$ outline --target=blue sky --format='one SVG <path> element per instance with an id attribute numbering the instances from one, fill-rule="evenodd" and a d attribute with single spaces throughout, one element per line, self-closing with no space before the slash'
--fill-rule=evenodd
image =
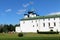
<path id="1" fill-rule="evenodd" d="M 21 19 L 25 16 L 22 14 L 24 14 L 31 10 L 35 10 L 36 13 L 42 16 L 53 13 L 58 12 L 60 12 L 60 0 L 0 0 L 0 24 L 18 24 L 19 23 L 19 19 Z"/>

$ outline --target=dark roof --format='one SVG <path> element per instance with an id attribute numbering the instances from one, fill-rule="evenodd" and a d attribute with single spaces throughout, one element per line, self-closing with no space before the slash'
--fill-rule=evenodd
<path id="1" fill-rule="evenodd" d="M 33 13 L 33 11 L 29 11 L 28 14 Z"/>
<path id="2" fill-rule="evenodd" d="M 29 14 L 25 14 L 23 15 L 27 15 Z"/>

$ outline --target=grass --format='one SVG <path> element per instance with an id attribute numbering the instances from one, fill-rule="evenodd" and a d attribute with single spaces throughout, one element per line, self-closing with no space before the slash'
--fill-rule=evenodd
<path id="1" fill-rule="evenodd" d="M 18 34 L 17 33 L 13 34 L 1 33 L 0 34 L 0 40 L 60 40 L 60 34 L 43 34 L 31 33 L 24 33 L 24 36 L 22 37 L 18 37 Z"/>

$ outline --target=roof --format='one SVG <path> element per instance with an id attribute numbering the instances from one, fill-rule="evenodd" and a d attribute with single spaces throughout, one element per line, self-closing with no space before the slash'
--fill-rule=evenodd
<path id="1" fill-rule="evenodd" d="M 60 15 L 49 15 L 47 16 L 42 16 L 32 17 L 20 19 L 22 20 L 20 21 L 25 20 L 30 20 L 41 19 L 51 18 L 55 18 L 60 17 Z"/>

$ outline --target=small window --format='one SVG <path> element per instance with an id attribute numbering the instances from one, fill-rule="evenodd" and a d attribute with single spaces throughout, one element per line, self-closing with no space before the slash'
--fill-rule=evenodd
<path id="1" fill-rule="evenodd" d="M 54 26 L 56 26 L 56 23 L 54 21 Z"/>
<path id="2" fill-rule="evenodd" d="M 45 23 L 43 23 L 43 27 L 45 27 Z"/>
<path id="3" fill-rule="evenodd" d="M 33 21 L 32 22 L 33 24 Z"/>
<path id="4" fill-rule="evenodd" d="M 38 23 L 37 26 L 38 28 Z"/>
<path id="5" fill-rule="evenodd" d="M 42 20 L 45 21 L 45 19 Z"/>
<path id="6" fill-rule="evenodd" d="M 26 21 L 23 21 L 23 25 L 25 22 Z"/>
<path id="7" fill-rule="evenodd" d="M 37 23 L 37 20 L 36 21 Z"/>
<path id="8" fill-rule="evenodd" d="M 55 18 L 54 19 L 55 21 Z"/>
<path id="9" fill-rule="evenodd" d="M 50 20 L 50 18 L 47 19 Z"/>
<path id="10" fill-rule="evenodd" d="M 34 25 L 33 26 L 34 28 Z"/>
<path id="11" fill-rule="evenodd" d="M 50 23 L 48 23 L 48 26 L 50 26 Z"/>

